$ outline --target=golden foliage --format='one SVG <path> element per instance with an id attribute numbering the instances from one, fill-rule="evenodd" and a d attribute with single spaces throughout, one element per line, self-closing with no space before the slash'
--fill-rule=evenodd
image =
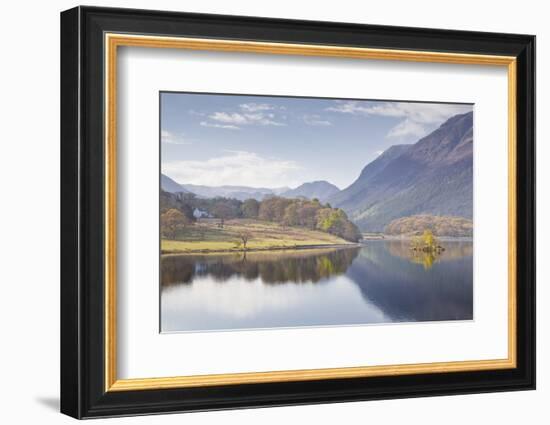
<path id="1" fill-rule="evenodd" d="M 394 220 L 387 225 L 385 229 L 385 233 L 391 235 L 415 235 L 419 236 L 423 234 L 425 230 L 430 230 L 433 236 L 444 237 L 442 236 L 453 237 L 471 237 L 473 234 L 473 221 L 462 217 L 446 216 L 435 216 L 427 215 L 417 215 L 405 217 Z"/>

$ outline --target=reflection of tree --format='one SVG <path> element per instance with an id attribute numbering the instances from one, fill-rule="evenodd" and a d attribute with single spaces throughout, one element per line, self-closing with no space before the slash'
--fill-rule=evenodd
<path id="1" fill-rule="evenodd" d="M 429 270 L 434 264 L 437 261 L 440 254 L 433 252 L 411 251 L 409 258 L 412 263 L 423 265 L 425 270 Z"/>
<path id="2" fill-rule="evenodd" d="M 366 302 L 374 304 L 394 321 L 459 320 L 471 319 L 473 314 L 472 257 L 472 243 L 468 241 L 460 242 L 445 242 L 446 251 L 437 260 L 429 270 L 415 265 L 411 260 L 408 240 L 393 240 L 367 243 L 361 250 L 360 254 L 347 271 L 346 275 L 358 286 Z"/>
<path id="3" fill-rule="evenodd" d="M 334 281 L 329 277 L 343 274 L 357 286 L 365 302 L 373 305 L 394 322 L 441 320 L 468 320 L 473 318 L 472 251 L 472 242 L 445 242 L 446 250 L 429 269 L 417 266 L 410 258 L 410 240 L 370 241 L 360 248 L 252 252 L 240 253 L 161 256 L 162 285 L 190 284 L 201 276 L 221 284 L 235 278 L 256 283 L 260 278 L 265 285 L 291 285 L 309 282 L 318 282 L 321 286 Z"/>
<path id="4" fill-rule="evenodd" d="M 192 282 L 195 276 L 209 276 L 220 282 L 225 281 L 234 276 L 239 276 L 249 281 L 259 278 L 267 284 L 318 282 L 331 276 L 344 274 L 359 253 L 359 247 L 341 249 L 303 250 L 265 253 L 261 252 L 248 252 L 243 254 L 211 255 L 182 255 L 164 256 L 161 260 L 161 268 L 162 284 L 167 285 Z"/>
<path id="5" fill-rule="evenodd" d="M 194 266 L 192 262 L 186 261 L 173 261 L 177 257 L 169 256 L 163 256 L 161 259 L 161 283 L 164 285 L 168 285 L 180 283 L 190 283 L 194 274 Z"/>
<path id="6" fill-rule="evenodd" d="M 458 242 L 452 243 L 441 242 L 445 245 L 445 251 L 433 251 L 411 250 L 411 243 L 406 239 L 401 239 L 399 240 L 386 241 L 386 246 L 390 254 L 394 256 L 406 259 L 413 263 L 423 265 L 426 270 L 430 269 L 436 262 L 453 260 L 469 256 L 472 256 L 473 250 L 471 242 L 462 243 Z"/>

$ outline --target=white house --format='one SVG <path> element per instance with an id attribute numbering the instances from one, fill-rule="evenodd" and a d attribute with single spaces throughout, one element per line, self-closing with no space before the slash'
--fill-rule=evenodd
<path id="1" fill-rule="evenodd" d="M 195 208 L 193 212 L 193 216 L 197 219 L 201 218 L 205 218 L 210 217 L 210 214 L 207 212 L 206 211 Z"/>

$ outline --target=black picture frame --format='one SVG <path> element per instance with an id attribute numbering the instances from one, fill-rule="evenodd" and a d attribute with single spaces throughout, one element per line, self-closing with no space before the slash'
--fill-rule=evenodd
<path id="1" fill-rule="evenodd" d="M 305 404 L 535 389 L 535 37 L 531 35 L 474 32 L 322 22 L 125 9 L 77 7 L 61 13 L 61 386 L 61 412 L 76 418 L 83 418 Z M 105 392 L 104 292 L 105 248 L 104 189 L 105 185 L 104 118 L 104 36 L 106 32 L 129 33 L 338 46 L 515 56 L 517 60 L 517 336 L 517 367 L 512 369 L 320 380 L 111 392 Z"/>

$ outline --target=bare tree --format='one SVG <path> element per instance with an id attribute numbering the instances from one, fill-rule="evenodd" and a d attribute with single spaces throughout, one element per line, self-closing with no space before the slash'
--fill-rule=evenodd
<path id="1" fill-rule="evenodd" d="M 246 231 L 242 231 L 244 232 L 239 233 L 238 238 L 239 236 L 239 241 L 237 245 L 242 248 L 245 252 L 246 250 L 248 241 L 253 238 L 252 237 L 251 233 Z"/>

